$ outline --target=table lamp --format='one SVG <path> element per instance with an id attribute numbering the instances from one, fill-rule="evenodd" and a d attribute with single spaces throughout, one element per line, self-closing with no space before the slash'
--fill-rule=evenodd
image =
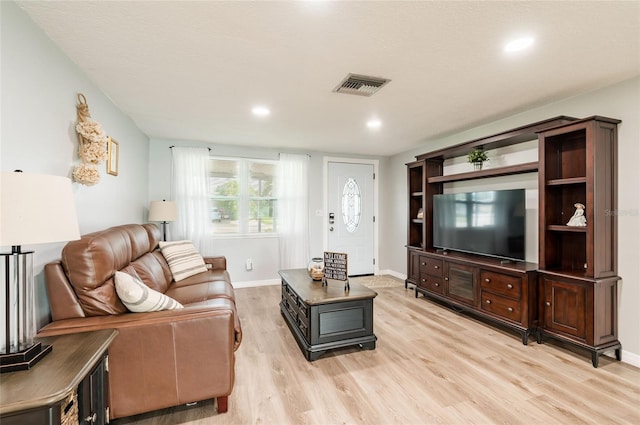
<path id="1" fill-rule="evenodd" d="M 0 246 L 5 247 L 11 246 L 11 253 L 1 253 L 0 272 L 2 276 L 1 305 L 4 326 L 0 330 L 0 373 L 29 369 L 49 352 L 52 348 L 35 342 L 36 324 L 34 297 L 33 251 L 22 251 L 22 245 L 40 244 L 75 240 L 80 238 L 71 181 L 66 177 L 25 173 L 19 171 L 13 172 L 2 172 L 0 176 Z"/>
<path id="2" fill-rule="evenodd" d="M 149 221 L 162 222 L 163 228 L 163 240 L 166 241 L 166 228 L 167 222 L 171 222 L 176 221 L 178 216 L 177 210 L 177 206 L 176 202 L 163 200 L 161 201 L 152 201 L 150 205 L 148 219 Z"/>

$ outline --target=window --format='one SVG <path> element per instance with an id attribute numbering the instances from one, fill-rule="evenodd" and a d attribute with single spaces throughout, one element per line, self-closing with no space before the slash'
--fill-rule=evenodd
<path id="1" fill-rule="evenodd" d="M 277 200 L 274 193 L 274 179 L 277 169 L 277 162 L 273 161 L 224 158 L 212 158 L 210 162 L 210 194 L 211 202 L 210 217 L 215 234 L 253 234 L 276 233 L 276 218 Z"/>

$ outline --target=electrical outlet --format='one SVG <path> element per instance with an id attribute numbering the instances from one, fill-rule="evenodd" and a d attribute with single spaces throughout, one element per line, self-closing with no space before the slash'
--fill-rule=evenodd
<path id="1" fill-rule="evenodd" d="M 247 271 L 251 271 L 252 269 L 252 261 L 251 259 L 247 259 L 246 262 L 246 269 Z"/>

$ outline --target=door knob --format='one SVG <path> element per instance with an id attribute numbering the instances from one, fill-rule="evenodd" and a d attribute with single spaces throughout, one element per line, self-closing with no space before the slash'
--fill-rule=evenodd
<path id="1" fill-rule="evenodd" d="M 329 231 L 333 231 L 334 229 L 334 228 L 332 225 L 329 229 Z"/>

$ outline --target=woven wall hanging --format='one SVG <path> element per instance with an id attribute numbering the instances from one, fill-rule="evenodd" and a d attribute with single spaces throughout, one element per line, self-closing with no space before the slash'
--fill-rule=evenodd
<path id="1" fill-rule="evenodd" d="M 79 143 L 78 153 L 82 163 L 74 168 L 72 175 L 75 181 L 84 185 L 91 186 L 97 184 L 100 180 L 100 173 L 97 166 L 107 160 L 107 146 L 108 138 L 102 126 L 90 116 L 89 109 L 85 96 L 79 92 L 77 97 L 78 101 L 77 108 L 77 120 L 76 131 L 78 135 Z"/>

